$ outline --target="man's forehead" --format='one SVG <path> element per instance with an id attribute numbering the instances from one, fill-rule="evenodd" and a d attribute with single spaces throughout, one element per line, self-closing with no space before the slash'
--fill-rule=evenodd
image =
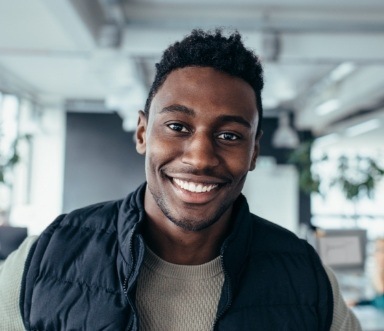
<path id="1" fill-rule="evenodd" d="M 196 87 L 195 92 L 203 92 L 204 87 L 211 86 L 216 86 L 219 92 L 221 86 L 224 87 L 231 86 L 231 90 L 236 91 L 232 87 L 242 85 L 242 87 L 251 91 L 251 95 L 256 99 L 256 94 L 252 86 L 242 78 L 237 76 L 232 75 L 224 71 L 216 69 L 217 68 L 206 66 L 186 66 L 188 67 L 177 68 L 171 71 L 166 77 L 161 85 L 155 93 L 154 98 L 160 91 L 164 92 L 165 89 L 167 93 L 173 93 L 177 91 L 183 91 L 187 86 L 190 87 L 194 85 Z"/>

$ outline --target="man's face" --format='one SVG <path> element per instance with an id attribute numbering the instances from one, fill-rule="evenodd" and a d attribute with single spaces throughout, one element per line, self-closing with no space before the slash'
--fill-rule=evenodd
<path id="1" fill-rule="evenodd" d="M 232 205 L 241 192 L 248 171 L 254 169 L 259 147 L 256 131 L 258 120 L 258 113 L 256 107 L 255 93 L 249 84 L 243 80 L 207 67 L 188 67 L 171 72 L 153 99 L 148 118 L 141 112 L 137 132 L 137 149 L 139 153 L 145 154 L 147 187 L 145 202 L 145 208 L 149 217 L 172 222 L 183 229 L 191 231 L 199 231 L 230 215 Z"/>

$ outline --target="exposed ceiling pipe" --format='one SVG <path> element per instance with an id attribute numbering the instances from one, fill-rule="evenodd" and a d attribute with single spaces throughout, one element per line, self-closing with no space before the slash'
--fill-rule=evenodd
<path id="1" fill-rule="evenodd" d="M 123 1 L 119 0 L 98 0 L 103 12 L 105 17 L 105 21 L 102 25 L 99 31 L 98 42 L 99 46 L 103 48 L 118 48 L 121 46 L 123 30 L 126 23 L 126 19 L 122 5 Z"/>

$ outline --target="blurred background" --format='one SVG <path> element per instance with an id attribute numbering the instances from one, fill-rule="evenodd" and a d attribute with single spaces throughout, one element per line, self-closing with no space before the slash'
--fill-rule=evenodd
<path id="1" fill-rule="evenodd" d="M 265 114 L 261 153 L 256 170 L 250 173 L 244 191 L 253 212 L 287 228 L 313 243 L 326 263 L 335 268 L 344 287 L 346 298 L 352 300 L 375 295 L 370 279 L 376 269 L 374 257 L 376 239 L 384 235 L 384 62 L 384 2 L 380 0 L 322 0 L 239 0 L 183 1 L 177 0 L 0 0 L 0 225 L 0 251 L 5 257 L 26 234 L 38 234 L 59 214 L 91 203 L 123 197 L 145 180 L 143 157 L 136 153 L 133 137 L 139 110 L 143 108 L 148 90 L 154 75 L 154 66 L 167 46 L 189 33 L 192 28 L 212 29 L 223 26 L 227 31 L 240 30 L 246 45 L 260 55 L 265 69 L 265 88 L 263 94 Z M 372 320 L 371 312 L 362 312 L 366 320 Z"/>

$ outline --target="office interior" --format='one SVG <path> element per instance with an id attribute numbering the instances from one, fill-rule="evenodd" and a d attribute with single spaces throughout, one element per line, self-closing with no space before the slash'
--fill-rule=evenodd
<path id="1" fill-rule="evenodd" d="M 384 2 L 377 0 L 342 0 L 338 1 L 276 0 L 205 1 L 201 0 L 20 0 L 0 2 L 0 254 L 3 259 L 28 235 L 37 235 L 60 214 L 96 202 L 122 198 L 145 180 L 144 158 L 136 153 L 134 135 L 139 110 L 143 108 L 148 90 L 154 75 L 154 66 L 167 46 L 187 34 L 192 28 L 238 30 L 243 36 L 245 44 L 260 56 L 265 71 L 263 139 L 256 170 L 249 173 L 243 192 L 253 212 L 292 231 L 315 246 L 324 262 L 334 268 L 346 300 L 356 300 L 376 295 L 371 280 L 376 267 L 374 258 L 375 240 L 384 236 L 384 73 Z M 384 330 L 384 311 L 374 307 L 353 307 L 365 330 Z"/>

